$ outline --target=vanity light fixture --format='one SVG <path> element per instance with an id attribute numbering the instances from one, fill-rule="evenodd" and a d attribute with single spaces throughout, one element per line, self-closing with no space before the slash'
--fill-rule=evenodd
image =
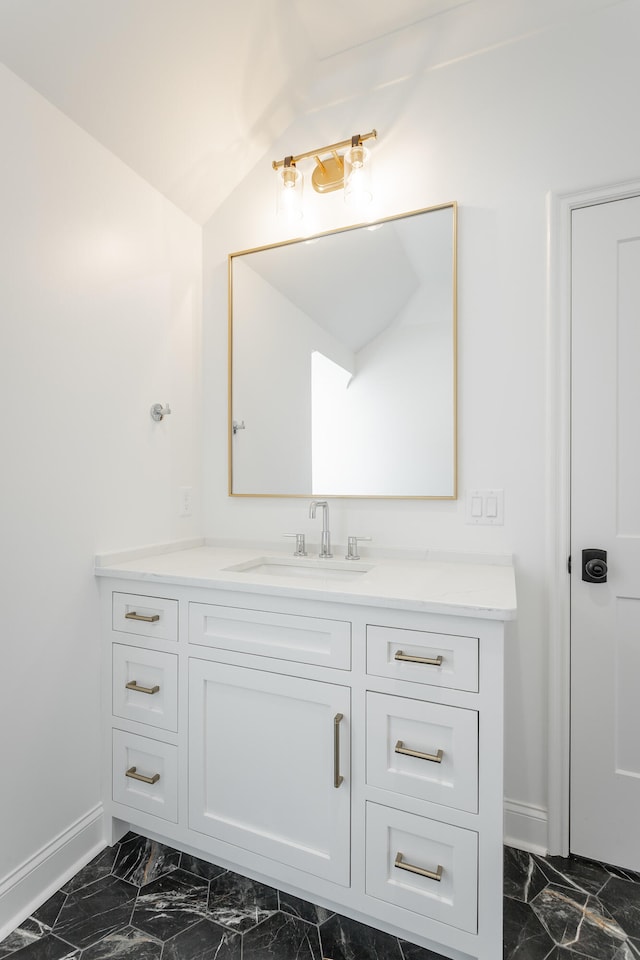
<path id="1" fill-rule="evenodd" d="M 363 205 L 372 201 L 370 177 L 370 151 L 363 145 L 365 141 L 376 138 L 378 133 L 375 129 L 365 134 L 357 134 L 348 139 L 297 155 L 288 156 L 271 164 L 278 176 L 277 209 L 278 216 L 289 221 L 300 219 L 302 215 L 303 174 L 296 168 L 299 161 L 314 158 L 315 165 L 311 178 L 312 187 L 318 194 L 328 193 L 343 188 L 345 201 L 352 205 Z"/>

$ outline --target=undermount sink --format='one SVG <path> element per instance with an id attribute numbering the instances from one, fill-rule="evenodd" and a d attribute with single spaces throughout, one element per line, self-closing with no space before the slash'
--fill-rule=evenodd
<path id="1" fill-rule="evenodd" d="M 227 572 L 245 573 L 282 578 L 297 578 L 321 580 L 348 580 L 367 573 L 373 568 L 373 564 L 359 563 L 354 561 L 313 558 L 298 558 L 270 557 L 262 556 L 225 568 Z"/>

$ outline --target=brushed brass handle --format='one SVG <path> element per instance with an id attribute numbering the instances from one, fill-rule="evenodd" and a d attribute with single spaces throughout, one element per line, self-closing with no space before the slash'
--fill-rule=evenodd
<path id="1" fill-rule="evenodd" d="M 425 658 L 404 654 L 402 650 L 397 650 L 393 658 L 398 661 L 408 662 L 424 664 L 428 665 L 441 666 L 443 662 L 443 658 L 441 654 L 434 658 Z"/>
<path id="2" fill-rule="evenodd" d="M 337 713 L 334 718 L 334 787 L 339 788 L 345 778 L 340 773 L 340 736 L 339 725 L 343 717 L 343 713 Z"/>
<path id="3" fill-rule="evenodd" d="M 125 614 L 125 619 L 147 622 L 151 623 L 159 621 L 160 615 L 158 614 L 150 616 L 141 615 L 134 611 Z"/>
<path id="4" fill-rule="evenodd" d="M 443 758 L 443 750 L 439 749 L 436 754 L 430 754 L 416 751 L 405 747 L 402 740 L 398 740 L 395 747 L 395 753 L 437 763 L 441 763 Z"/>
<path id="5" fill-rule="evenodd" d="M 125 775 L 130 778 L 152 785 L 158 782 L 160 778 L 160 774 L 156 773 L 150 777 L 145 776 L 136 772 L 136 767 L 133 766 L 127 770 Z"/>
<path id="6" fill-rule="evenodd" d="M 146 687 L 138 685 L 134 679 L 126 684 L 126 689 L 151 695 L 158 693 L 160 689 L 159 685 L 155 685 L 152 687 Z"/>
<path id="7" fill-rule="evenodd" d="M 395 867 L 435 881 L 440 882 L 442 878 L 443 871 L 443 867 L 440 865 L 437 866 L 436 872 L 433 872 L 406 862 L 404 862 L 402 853 L 398 853 L 395 860 Z"/>

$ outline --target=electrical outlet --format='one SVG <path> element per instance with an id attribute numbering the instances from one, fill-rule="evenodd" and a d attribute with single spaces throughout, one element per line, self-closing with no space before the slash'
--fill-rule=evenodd
<path id="1" fill-rule="evenodd" d="M 184 517 L 188 517 L 192 515 L 192 487 L 181 487 L 179 490 L 179 516 Z"/>

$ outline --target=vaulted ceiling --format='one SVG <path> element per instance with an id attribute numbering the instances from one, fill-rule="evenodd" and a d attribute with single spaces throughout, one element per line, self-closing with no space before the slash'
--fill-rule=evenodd
<path id="1" fill-rule="evenodd" d="M 0 60 L 197 221 L 203 223 L 296 118 L 323 105 L 322 78 L 349 51 L 361 56 L 363 49 L 417 30 L 425 37 L 448 18 L 457 41 L 441 48 L 441 56 L 471 55 L 493 43 L 507 42 L 520 32 L 540 29 L 561 18 L 621 0 L 392 0 L 229 0 L 0 0 Z M 390 81 L 381 66 L 381 83 Z"/>

